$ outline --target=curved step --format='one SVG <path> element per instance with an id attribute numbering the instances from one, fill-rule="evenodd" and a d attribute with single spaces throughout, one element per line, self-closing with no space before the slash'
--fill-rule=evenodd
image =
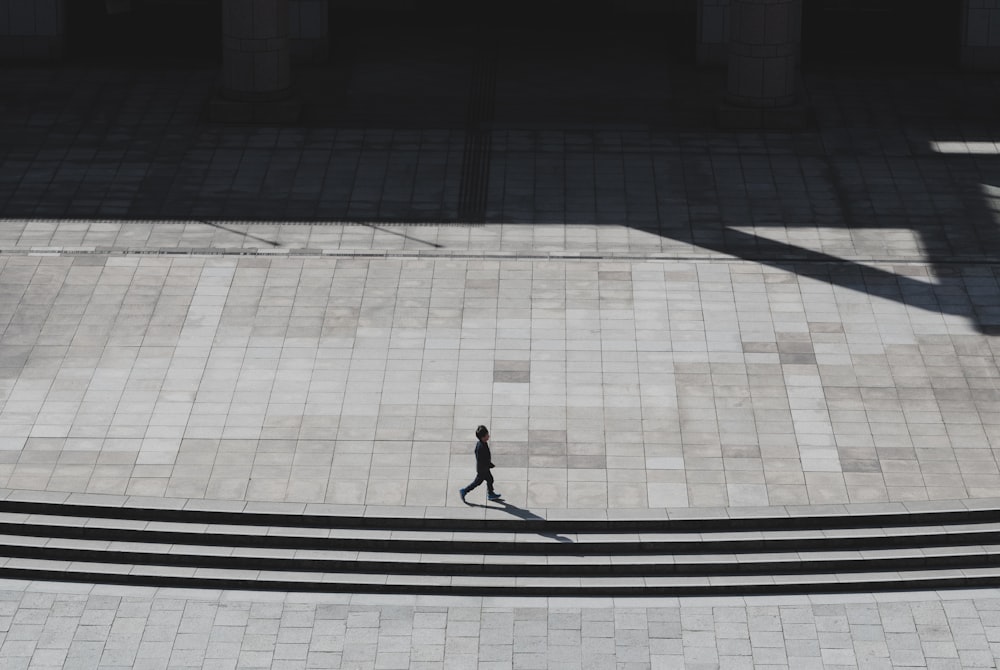
<path id="1" fill-rule="evenodd" d="M 817 517 L 787 525 L 784 518 L 738 520 L 694 530 L 692 525 L 647 519 L 611 529 L 606 520 L 561 522 L 532 519 L 522 525 L 485 526 L 459 519 L 423 527 L 408 519 L 328 517 L 324 526 L 316 515 L 283 515 L 42 504 L 5 502 L 0 513 L 0 577 L 205 588 L 528 596 L 696 595 L 960 588 L 1000 586 L 1000 515 L 994 510 L 962 514 L 917 514 L 908 523 L 862 526 L 853 518 Z"/>
<path id="2" fill-rule="evenodd" d="M 412 531 L 274 526 L 230 525 L 89 518 L 71 516 L 23 515 L 0 514 L 0 535 L 147 543 L 255 547 L 276 547 L 308 550 L 377 551 L 419 553 L 579 555 L 609 553 L 662 554 L 821 551 L 875 551 L 887 548 L 914 548 L 944 546 L 1000 544 L 1000 523 L 789 531 L 659 532 L 609 534 L 604 531 L 564 533 L 552 532 Z"/>
<path id="3" fill-rule="evenodd" d="M 6 578 L 34 580 L 68 581 L 162 587 L 357 593 L 361 592 L 448 595 L 572 597 L 577 596 L 687 596 L 859 592 L 964 588 L 992 588 L 1000 585 L 1000 567 L 925 571 L 891 571 L 856 573 L 814 573 L 790 576 L 762 575 L 738 576 L 676 576 L 591 579 L 570 576 L 537 577 L 464 575 L 407 575 L 348 572 L 336 573 L 144 566 L 8 558 L 4 560 L 0 572 Z"/>
<path id="4" fill-rule="evenodd" d="M 654 532 L 796 531 L 814 529 L 889 528 L 898 526 L 1000 523 L 1000 508 L 910 512 L 854 513 L 805 508 L 779 516 L 733 516 L 716 514 L 703 517 L 687 515 L 683 518 L 662 516 L 637 518 L 573 519 L 546 520 L 507 504 L 505 509 L 511 516 L 494 518 L 411 516 L 393 516 L 373 514 L 317 514 L 306 511 L 282 512 L 209 510 L 171 507 L 145 507 L 116 504 L 105 505 L 18 500 L 9 498 L 0 500 L 0 513 L 35 514 L 50 516 L 247 526 L 263 526 L 309 528 L 359 528 L 424 531 L 551 532 L 603 532 L 611 534 Z"/>
<path id="5" fill-rule="evenodd" d="M 529 576 L 551 576 L 606 577 L 684 575 L 786 575 L 831 572 L 905 571 L 956 568 L 993 567 L 1000 552 L 1000 546 L 959 546 L 942 549 L 906 549 L 867 551 L 753 553 L 749 554 L 690 554 L 681 556 L 650 553 L 637 554 L 505 555 L 391 553 L 374 551 L 335 551 L 158 544 L 135 542 L 99 542 L 56 539 L 37 544 L 19 543 L 14 536 L 1 536 L 0 556 L 27 559 L 64 560 L 69 556 L 76 562 L 203 568 L 228 568 L 259 571 L 350 572 L 374 574 Z"/>

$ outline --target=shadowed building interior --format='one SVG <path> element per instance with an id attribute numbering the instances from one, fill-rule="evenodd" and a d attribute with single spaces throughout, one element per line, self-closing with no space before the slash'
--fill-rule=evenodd
<path id="1" fill-rule="evenodd" d="M 391 110 L 393 128 L 405 123 L 450 128 L 474 123 L 499 125 L 655 124 L 709 118 L 724 127 L 794 129 L 808 122 L 800 91 L 802 70 L 907 66 L 959 71 L 996 70 L 1000 65 L 1000 0 L 682 0 L 612 3 L 509 2 L 487 7 L 449 1 L 235 0 L 0 0 L 0 55 L 6 62 L 67 62 L 143 68 L 190 66 L 219 69 L 218 90 L 208 107 L 212 120 L 236 122 L 376 124 Z M 467 102 L 470 96 L 488 97 L 478 117 Z M 505 91 L 503 81 L 518 83 Z"/>

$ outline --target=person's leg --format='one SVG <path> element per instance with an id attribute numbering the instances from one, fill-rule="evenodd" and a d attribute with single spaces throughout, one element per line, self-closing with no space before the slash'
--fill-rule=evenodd
<path id="1" fill-rule="evenodd" d="M 486 480 L 488 489 L 488 500 L 497 500 L 501 498 L 501 495 L 495 491 L 494 486 L 494 479 L 491 473 L 486 473 L 484 476 Z"/>
<path id="2" fill-rule="evenodd" d="M 485 479 L 481 474 L 477 473 L 477 475 L 473 482 L 466 486 L 464 490 L 467 493 L 471 491 L 477 487 L 485 481 Z"/>
<path id="3" fill-rule="evenodd" d="M 485 480 L 482 476 L 477 473 L 477 476 L 474 481 L 467 486 L 459 490 L 460 497 L 463 503 L 466 502 L 466 495 L 472 490 L 481 484 Z"/>

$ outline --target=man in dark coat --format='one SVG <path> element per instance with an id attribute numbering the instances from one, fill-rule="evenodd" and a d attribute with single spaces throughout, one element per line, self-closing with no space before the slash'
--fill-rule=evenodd
<path id="1" fill-rule="evenodd" d="M 473 482 L 459 491 L 462 501 L 466 503 L 466 495 L 485 481 L 487 486 L 489 500 L 499 500 L 502 496 L 494 490 L 494 479 L 490 470 L 495 466 L 491 460 L 491 454 L 488 444 L 490 436 L 489 431 L 484 425 L 480 425 L 476 431 L 477 442 L 475 446 L 476 468 L 476 477 Z"/>

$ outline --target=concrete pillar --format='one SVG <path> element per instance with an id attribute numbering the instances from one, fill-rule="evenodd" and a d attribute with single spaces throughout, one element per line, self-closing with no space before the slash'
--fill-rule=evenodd
<path id="1" fill-rule="evenodd" d="M 728 56 L 729 28 L 728 24 L 729 0 L 698 0 L 697 11 L 697 61 L 699 65 L 726 66 Z"/>
<path id="2" fill-rule="evenodd" d="M 222 57 L 221 80 L 218 93 L 209 103 L 209 115 L 214 120 L 228 122 L 255 122 L 270 123 L 293 122 L 298 118 L 300 104 L 293 96 L 289 42 L 289 0 L 222 0 Z"/>
<path id="3" fill-rule="evenodd" d="M 119 14 L 131 11 L 131 0 L 105 0 L 105 6 L 108 14 Z"/>
<path id="4" fill-rule="evenodd" d="M 65 45 L 66 23 L 64 7 L 64 0 L 0 0 L 0 60 L 10 62 L 49 62 L 58 60 L 62 57 Z"/>
<path id="5" fill-rule="evenodd" d="M 799 128 L 804 121 L 804 110 L 798 98 L 800 62 L 801 16 L 802 0 L 730 0 L 729 13 L 729 44 L 726 103 L 721 111 L 720 120 L 726 127 L 771 128 Z"/>
<path id="6" fill-rule="evenodd" d="M 290 20 L 290 51 L 293 64 L 321 64 L 327 62 L 329 55 L 329 0 L 289 0 Z"/>
<path id="7" fill-rule="evenodd" d="M 970 70 L 993 71 L 1000 71 L 1000 0 L 963 0 L 962 19 L 961 52 L 960 56 L 962 67 Z"/>

